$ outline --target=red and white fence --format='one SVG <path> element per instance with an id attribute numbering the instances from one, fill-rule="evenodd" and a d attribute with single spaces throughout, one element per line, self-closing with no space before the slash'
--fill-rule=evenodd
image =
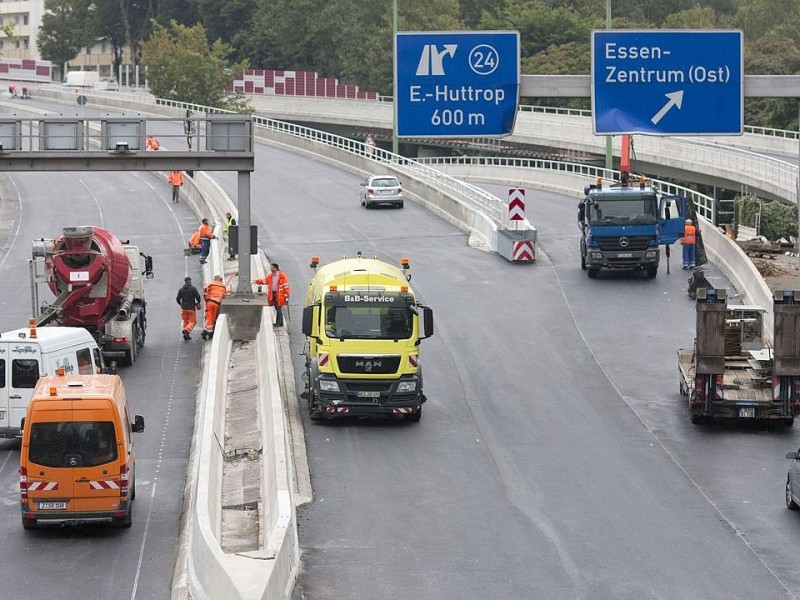
<path id="1" fill-rule="evenodd" d="M 377 92 L 371 92 L 359 91 L 358 86 L 338 83 L 338 79 L 319 77 L 316 72 L 302 71 L 248 69 L 240 75 L 228 86 L 227 91 L 249 94 L 257 94 L 290 96 L 321 97 L 347 99 L 376 100 L 378 96 Z"/>

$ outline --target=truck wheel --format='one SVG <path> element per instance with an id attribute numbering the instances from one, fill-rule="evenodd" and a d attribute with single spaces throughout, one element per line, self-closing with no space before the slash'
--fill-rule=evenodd
<path id="1" fill-rule="evenodd" d="M 657 267 L 648 267 L 646 270 L 646 274 L 648 279 L 652 279 L 656 278 L 657 274 Z"/>
<path id="2" fill-rule="evenodd" d="M 785 501 L 786 505 L 789 510 L 797 510 L 799 507 L 792 497 L 790 481 L 788 477 L 787 478 L 785 489 Z"/>
<path id="3" fill-rule="evenodd" d="M 584 255 L 582 253 L 581 258 L 581 269 L 585 271 L 587 268 L 586 263 L 586 259 Z"/>
<path id="4" fill-rule="evenodd" d="M 315 393 L 311 390 L 309 394 L 308 404 L 309 410 L 309 416 L 311 420 L 319 420 L 323 418 L 322 412 L 319 409 L 316 399 Z"/>
<path id="5" fill-rule="evenodd" d="M 794 417 L 787 417 L 782 420 L 782 426 L 787 427 L 785 428 L 792 427 L 794 423 Z"/>
<path id="6" fill-rule="evenodd" d="M 29 518 L 22 517 L 22 525 L 25 530 L 34 530 L 38 528 L 37 520 Z"/>
<path id="7" fill-rule="evenodd" d="M 692 414 L 691 417 L 691 422 L 694 424 L 700 424 L 704 422 L 704 419 L 702 415 L 696 414 Z"/>
<path id="8" fill-rule="evenodd" d="M 596 278 L 596 277 L 598 273 L 598 269 L 597 268 L 593 268 L 589 267 L 591 268 L 587 268 L 587 274 L 589 278 Z"/>
<path id="9" fill-rule="evenodd" d="M 407 414 L 403 414 L 404 421 L 409 422 L 416 422 L 420 421 L 422 414 L 422 405 L 417 410 Z"/>

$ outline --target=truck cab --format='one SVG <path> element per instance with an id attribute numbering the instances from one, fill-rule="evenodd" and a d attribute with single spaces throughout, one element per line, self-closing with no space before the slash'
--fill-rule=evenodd
<path id="1" fill-rule="evenodd" d="M 306 353 L 306 389 L 311 419 L 353 416 L 398 415 L 409 421 L 419 421 L 425 399 L 420 358 L 420 340 L 433 335 L 433 317 L 431 309 L 420 304 L 409 286 L 403 271 L 376 259 L 344 259 L 320 268 L 310 284 L 303 316 L 303 333 L 307 336 Z M 318 259 L 311 264 L 316 271 Z"/>
<path id="2" fill-rule="evenodd" d="M 625 184 L 603 187 L 602 180 L 598 179 L 596 184 L 589 185 L 584 191 L 585 197 L 579 204 L 578 220 L 581 231 L 580 245 L 581 267 L 591 279 L 602 270 L 631 270 L 644 271 L 649 279 L 656 277 L 660 259 L 659 245 L 671 245 L 682 236 L 686 211 L 686 203 L 683 197 L 661 195 L 642 179 L 637 187 Z"/>

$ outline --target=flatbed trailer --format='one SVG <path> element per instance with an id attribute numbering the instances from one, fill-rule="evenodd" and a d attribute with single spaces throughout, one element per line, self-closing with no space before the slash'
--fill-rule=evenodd
<path id="1" fill-rule="evenodd" d="M 763 362 L 750 355 L 726 356 L 721 386 L 716 387 L 722 392 L 718 397 L 710 401 L 707 406 L 691 412 L 693 424 L 715 419 L 785 419 L 785 413 L 773 403 L 771 368 L 768 373 L 763 367 Z M 680 379 L 680 393 L 688 399 L 691 407 L 696 385 L 695 368 L 695 351 L 691 349 L 679 349 L 677 353 Z"/>
<path id="2" fill-rule="evenodd" d="M 763 308 L 734 305 L 728 306 L 725 290 L 699 288 L 697 292 L 696 338 L 693 349 L 679 349 L 677 353 L 680 387 L 680 393 L 688 399 L 688 407 L 692 422 L 696 424 L 713 420 L 764 420 L 791 426 L 800 410 L 800 292 L 775 292 L 773 308 L 774 319 L 773 348 L 763 342 Z"/>

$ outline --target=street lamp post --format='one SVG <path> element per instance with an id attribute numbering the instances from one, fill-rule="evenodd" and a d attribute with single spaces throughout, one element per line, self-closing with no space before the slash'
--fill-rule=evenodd
<path id="1" fill-rule="evenodd" d="M 393 107 L 393 119 L 392 142 L 392 151 L 395 155 L 398 154 L 397 121 L 397 94 L 398 92 L 397 87 L 395 84 Z M 396 53 L 396 37 L 398 25 L 397 0 L 392 0 L 392 29 L 393 33 L 392 40 L 393 46 Z M 395 65 L 397 61 L 397 57 L 395 57 Z"/>

